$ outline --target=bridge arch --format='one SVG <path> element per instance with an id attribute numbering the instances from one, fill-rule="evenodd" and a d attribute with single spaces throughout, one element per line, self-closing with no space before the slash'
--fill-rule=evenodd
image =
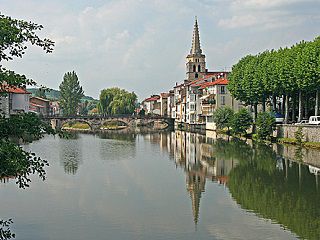
<path id="1" fill-rule="evenodd" d="M 102 121 L 101 120 L 100 129 L 112 129 L 123 128 L 127 128 L 129 125 L 130 121 L 126 121 L 126 119 L 110 118 L 111 119 L 106 119 Z"/>
<path id="2" fill-rule="evenodd" d="M 83 119 L 64 119 L 66 120 L 62 120 L 61 123 L 61 128 L 63 128 L 66 124 L 79 123 L 84 123 L 88 125 L 90 130 L 93 130 L 93 127 L 91 122 L 87 120 Z"/>

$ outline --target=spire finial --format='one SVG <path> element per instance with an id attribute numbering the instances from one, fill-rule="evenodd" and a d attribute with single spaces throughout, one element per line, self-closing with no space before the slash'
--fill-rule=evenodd
<path id="1" fill-rule="evenodd" d="M 198 25 L 197 16 L 195 16 L 195 21 L 193 35 L 192 43 L 192 47 L 190 53 L 191 54 L 201 54 L 202 52 L 200 45 L 199 32 Z"/>

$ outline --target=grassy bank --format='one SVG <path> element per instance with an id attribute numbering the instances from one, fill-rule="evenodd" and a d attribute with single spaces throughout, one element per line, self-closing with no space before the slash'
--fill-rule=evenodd
<path id="1" fill-rule="evenodd" d="M 73 129 L 86 130 L 90 130 L 90 126 L 88 124 L 79 122 L 70 122 L 72 123 L 67 123 L 63 125 L 63 129 Z"/>
<path id="2" fill-rule="evenodd" d="M 128 127 L 120 122 L 116 121 L 108 121 L 107 123 L 106 121 L 100 129 L 103 130 L 117 130 L 122 129 Z"/>

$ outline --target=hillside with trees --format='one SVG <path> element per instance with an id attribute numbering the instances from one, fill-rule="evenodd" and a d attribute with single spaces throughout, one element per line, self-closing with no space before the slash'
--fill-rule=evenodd
<path id="1" fill-rule="evenodd" d="M 45 88 L 43 91 L 45 95 L 45 98 L 51 100 L 56 101 L 54 100 L 59 100 L 61 95 L 60 91 L 58 90 L 53 89 L 49 88 Z M 28 91 L 34 96 L 38 96 L 38 92 L 39 92 L 41 88 L 28 88 L 27 91 Z M 93 101 L 97 101 L 97 100 L 90 96 L 88 96 L 85 95 L 81 98 L 81 102 L 85 102 L 86 101 L 90 102 Z"/>

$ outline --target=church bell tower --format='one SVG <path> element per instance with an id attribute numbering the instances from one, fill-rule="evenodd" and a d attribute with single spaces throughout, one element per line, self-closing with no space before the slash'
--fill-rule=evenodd
<path id="1" fill-rule="evenodd" d="M 202 52 L 201 48 L 200 43 L 199 31 L 197 18 L 196 17 L 193 32 L 192 45 L 189 56 L 188 54 L 185 61 L 187 61 L 186 66 L 186 70 L 187 80 L 189 81 L 193 81 L 203 77 L 205 75 L 206 71 L 206 67 L 205 56 Z"/>

